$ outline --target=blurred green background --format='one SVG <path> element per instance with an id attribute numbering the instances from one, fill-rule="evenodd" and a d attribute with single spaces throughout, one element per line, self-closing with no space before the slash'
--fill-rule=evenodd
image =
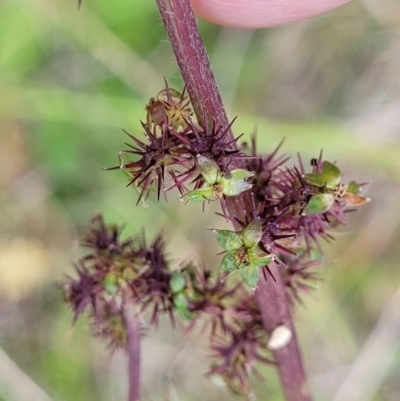
<path id="1" fill-rule="evenodd" d="M 110 356 L 101 342 L 90 337 L 83 318 L 73 329 L 70 315 L 53 283 L 72 273 L 72 262 L 81 254 L 76 241 L 94 211 L 100 209 L 109 222 L 127 223 L 126 233 L 134 233 L 144 226 L 149 238 L 162 226 L 169 232 L 170 257 L 177 263 L 190 255 L 203 258 L 208 265 L 218 265 L 217 248 L 205 227 L 222 225 L 210 206 L 202 214 L 197 204 L 184 206 L 172 195 L 167 203 L 148 201 L 149 208 L 135 207 L 137 192 L 125 187 L 126 179 L 119 171 L 106 172 L 101 169 L 118 164 L 117 154 L 126 139 L 120 128 L 141 135 L 139 120 L 145 120 L 145 103 L 163 87 L 163 76 L 168 78 L 171 86 L 180 89 L 183 85 L 154 2 L 147 0 L 86 0 L 78 13 L 76 1 L 46 0 L 1 0 L 0 7 L 0 401 L 126 400 L 125 358 L 119 354 Z M 305 304 L 297 308 L 297 325 L 315 400 L 354 401 L 396 401 L 400 399 L 400 247 L 400 27 L 400 5 L 398 0 L 359 0 L 317 18 L 269 30 L 248 31 L 228 29 L 199 22 L 230 118 L 239 115 L 233 131 L 248 135 L 257 127 L 260 150 L 268 152 L 285 136 L 284 150 L 296 163 L 296 151 L 307 161 L 323 148 L 326 159 L 337 160 L 347 178 L 370 182 L 367 193 L 373 201 L 349 217 L 350 225 L 329 248 L 314 292 L 305 297 Z M 186 338 L 163 322 L 157 331 L 151 331 L 143 342 L 143 401 L 234 400 L 238 398 L 202 378 L 210 361 L 207 347 L 199 332 Z M 273 368 L 264 368 L 266 383 L 253 380 L 258 400 L 282 400 Z"/>

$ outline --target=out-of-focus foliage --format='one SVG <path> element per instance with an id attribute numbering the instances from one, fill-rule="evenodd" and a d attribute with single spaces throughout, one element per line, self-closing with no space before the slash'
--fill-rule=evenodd
<path id="1" fill-rule="evenodd" d="M 138 194 L 131 188 L 125 188 L 126 179 L 120 171 L 103 172 L 102 168 L 118 164 L 118 151 L 124 147 L 121 127 L 140 137 L 142 130 L 138 119 L 146 120 L 145 104 L 163 88 L 163 75 L 174 88 L 181 89 L 181 80 L 154 2 L 148 0 L 84 1 L 80 12 L 75 1 L 47 0 L 2 0 L 0 9 L 0 206 L 0 401 L 26 401 L 38 394 L 38 400 L 117 400 L 126 398 L 125 362 L 120 354 L 111 358 L 80 322 L 71 331 L 69 315 L 53 282 L 73 270 L 69 262 L 79 256 L 75 241 L 95 209 L 102 209 L 108 221 L 127 222 L 127 235 L 145 226 L 150 238 L 163 225 L 170 235 L 171 258 L 183 259 L 190 255 L 203 258 L 206 264 L 218 268 L 221 259 L 213 255 L 219 251 L 212 234 L 202 228 L 225 224 L 208 209 L 202 214 L 198 204 L 184 205 L 171 197 L 167 204 L 148 201 L 149 208 L 135 207 Z M 244 132 L 246 138 L 257 124 L 260 151 L 272 151 L 282 137 L 286 137 L 285 151 L 292 156 L 299 150 L 304 161 L 316 156 L 323 147 L 325 159 L 338 160 L 346 181 L 370 181 L 368 196 L 373 200 L 358 213 L 348 217 L 352 227 L 330 249 L 315 292 L 304 297 L 305 307 L 298 310 L 297 321 L 312 388 L 318 400 L 398 400 L 400 392 L 399 267 L 400 129 L 400 13 L 398 0 L 361 0 L 316 18 L 271 30 L 247 31 L 225 29 L 201 22 L 201 28 L 230 118 L 240 115 L 233 127 L 236 134 Z M 206 349 L 195 333 L 185 340 L 162 324 L 157 332 L 150 332 L 144 340 L 144 400 L 227 400 L 228 393 L 200 377 L 207 369 Z M 254 380 L 256 394 L 263 388 L 261 399 L 276 400 L 281 399 L 274 370 L 266 367 L 267 386 Z M 348 399 L 349 385 L 362 392 Z"/>

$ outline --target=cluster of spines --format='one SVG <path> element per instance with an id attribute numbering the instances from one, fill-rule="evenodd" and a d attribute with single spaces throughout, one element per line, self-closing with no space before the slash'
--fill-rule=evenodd
<path id="1" fill-rule="evenodd" d="M 218 359 L 209 373 L 221 375 L 232 390 L 244 394 L 249 394 L 249 373 L 255 362 L 271 362 L 265 355 L 267 344 L 260 311 L 253 293 L 240 283 L 228 289 L 227 272 L 240 271 L 244 282 L 252 288 L 256 287 L 260 272 L 267 278 L 272 277 L 268 265 L 274 261 L 282 266 L 282 277 L 291 300 L 299 302 L 301 292 L 309 290 L 311 281 L 316 279 L 313 269 L 319 262 L 321 250 L 319 239 L 332 240 L 332 228 L 345 223 L 344 214 L 349 210 L 347 206 L 358 206 L 369 200 L 359 195 L 359 186 L 354 182 L 344 185 L 341 181 L 342 173 L 336 165 L 321 158 L 311 160 L 311 171 L 307 172 L 300 158 L 298 167 L 289 168 L 284 166 L 289 158 L 277 155 L 281 144 L 269 155 L 263 156 L 257 153 L 255 135 L 251 139 L 251 144 L 238 147 L 239 137 L 233 140 L 228 139 L 233 122 L 227 127 L 219 126 L 217 122 L 204 120 L 203 126 L 194 119 L 190 103 L 185 94 L 170 88 L 166 83 L 165 88 L 146 106 L 147 118 L 142 127 L 147 141 L 142 141 L 127 132 L 133 143 L 125 143 L 130 149 L 120 152 L 120 165 L 113 168 L 125 170 L 131 176 L 128 185 L 138 186 L 140 192 L 138 202 L 155 188 L 158 198 L 173 188 L 177 188 L 183 200 L 196 202 L 220 199 L 224 218 L 231 220 L 240 231 L 214 230 L 217 240 L 226 252 L 221 265 L 222 274 L 214 281 L 208 269 L 197 269 L 191 263 L 172 271 L 165 256 L 163 235 L 157 236 L 151 246 L 147 246 L 143 236 L 121 241 L 119 227 L 107 227 L 99 214 L 93 218 L 90 229 L 82 243 L 93 251 L 77 264 L 78 279 L 69 281 L 67 288 L 67 300 L 74 312 L 75 319 L 85 310 L 89 310 L 97 333 L 108 338 L 113 348 L 124 346 L 123 316 L 120 303 L 115 301 L 126 288 L 131 292 L 130 300 L 136 303 L 142 311 L 151 310 L 150 323 L 157 324 L 160 313 L 167 313 L 173 321 L 175 315 L 189 322 L 189 328 L 201 317 L 208 314 L 211 327 L 212 348 Z M 227 216 L 225 198 L 249 190 L 253 201 L 251 210 L 244 211 L 242 218 Z"/>
<path id="2" fill-rule="evenodd" d="M 138 204 L 142 198 L 146 199 L 151 191 L 155 190 L 159 201 L 162 191 L 165 195 L 170 190 L 176 187 L 183 196 L 189 189 L 200 189 L 205 182 L 196 162 L 197 155 L 201 155 L 208 158 L 216 163 L 222 174 L 229 175 L 231 163 L 238 158 L 245 156 L 236 147 L 236 143 L 239 138 L 232 141 L 227 141 L 227 135 L 233 122 L 227 127 L 220 126 L 215 122 L 201 126 L 195 120 L 189 101 L 183 92 L 181 93 L 171 88 L 165 83 L 165 89 L 158 94 L 156 98 L 151 98 L 149 103 L 146 107 L 147 113 L 146 123 L 141 122 L 146 141 L 141 140 L 125 131 L 133 143 L 126 143 L 129 149 L 120 151 L 120 165 L 109 169 L 121 169 L 127 172 L 130 177 L 128 184 L 140 188 Z M 137 160 L 130 160 L 130 157 Z"/>
<path id="3" fill-rule="evenodd" d="M 159 313 L 165 312 L 171 316 L 174 307 L 169 288 L 170 273 L 167 268 L 168 264 L 165 255 L 164 239 L 162 234 L 157 235 L 151 244 L 147 245 L 143 234 L 125 240 L 121 239 L 121 228 L 115 225 L 106 225 L 101 214 L 97 213 L 91 219 L 88 231 L 81 240 L 82 245 L 91 251 L 76 264 L 77 278 L 70 278 L 63 285 L 66 301 L 74 313 L 74 322 L 82 313 L 87 312 L 95 332 L 105 338 L 112 348 L 124 348 L 126 339 L 124 326 L 123 303 L 129 300 L 140 306 L 140 313 L 151 313 L 150 321 L 157 325 Z M 123 297 L 124 292 L 129 295 Z"/>
<path id="4" fill-rule="evenodd" d="M 73 312 L 75 322 L 84 312 L 89 318 L 94 334 L 104 340 L 111 350 L 127 347 L 127 330 L 123 311 L 128 303 L 133 305 L 139 316 L 143 331 L 149 326 L 157 326 L 161 315 L 169 316 L 173 325 L 178 318 L 185 323 L 189 332 L 200 320 L 210 336 L 210 343 L 214 356 L 214 362 L 208 374 L 221 376 L 232 390 L 244 394 L 249 391 L 249 375 L 254 370 L 256 362 L 270 362 L 266 355 L 266 337 L 262 327 L 261 312 L 253 295 L 240 283 L 233 284 L 226 280 L 226 274 L 222 273 L 213 278 L 210 271 L 193 263 L 189 263 L 173 268 L 166 256 L 165 242 L 161 233 L 157 235 L 151 244 L 147 245 L 143 233 L 135 237 L 121 239 L 122 229 L 115 225 L 107 225 L 101 214 L 96 213 L 91 220 L 87 233 L 82 238 L 80 243 L 90 251 L 76 265 L 77 276 L 73 278 L 69 277 L 62 285 L 67 303 Z"/>

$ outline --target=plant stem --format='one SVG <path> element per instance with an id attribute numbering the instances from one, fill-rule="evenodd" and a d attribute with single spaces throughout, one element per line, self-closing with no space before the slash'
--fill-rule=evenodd
<path id="1" fill-rule="evenodd" d="M 284 284 L 281 277 L 279 267 L 274 263 L 268 266 L 276 281 L 269 280 L 268 283 L 262 274 L 256 290 L 256 295 L 261 311 L 265 330 L 270 335 L 275 328 L 283 324 L 291 330 L 292 334 L 292 338 L 287 345 L 277 350 L 273 351 L 274 358 L 277 364 L 278 372 L 285 397 L 287 401 L 311 401 L 312 399 L 307 383 L 305 373 L 289 306 Z"/>
<path id="2" fill-rule="evenodd" d="M 206 118 L 208 119 L 207 123 L 212 123 L 212 119 L 222 126 L 228 126 L 228 120 L 222 102 L 221 98 L 207 55 L 206 50 L 200 35 L 191 7 L 189 0 L 156 0 L 164 24 L 170 39 L 183 79 L 185 83 L 197 117 L 200 123 Z"/>
<path id="3" fill-rule="evenodd" d="M 123 313 L 127 334 L 128 369 L 129 390 L 128 401 L 139 401 L 140 399 L 140 326 L 132 303 L 125 292 L 123 298 Z"/>
<path id="4" fill-rule="evenodd" d="M 215 121 L 221 126 L 228 127 L 228 121 L 211 67 L 190 4 L 190 0 L 156 0 L 164 24 L 168 33 L 172 47 L 198 119 L 209 124 Z M 282 348 L 273 352 L 284 393 L 287 401 L 311 401 L 311 396 L 307 387 L 305 373 L 291 316 L 289 305 L 281 275 L 277 266 L 272 266 L 271 270 L 276 280 L 267 282 L 262 274 L 259 282 L 256 294 L 262 313 L 264 327 L 268 336 L 278 326 L 284 324 L 288 326 L 292 332 L 293 336 L 289 344 Z M 243 216 L 243 211 L 251 212 L 253 208 L 249 193 L 240 196 L 228 198 L 227 203 L 229 213 L 239 217 Z M 234 140 L 232 132 L 230 132 L 224 137 L 227 142 Z"/>

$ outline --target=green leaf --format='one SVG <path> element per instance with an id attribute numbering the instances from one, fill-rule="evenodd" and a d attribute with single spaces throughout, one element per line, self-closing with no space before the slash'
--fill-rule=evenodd
<path id="1" fill-rule="evenodd" d="M 229 196 L 233 196 L 238 195 L 243 192 L 251 188 L 252 184 L 247 181 L 247 179 L 236 179 L 232 177 L 228 179 L 223 177 L 220 182 L 223 188 L 224 189 L 222 191 L 224 195 Z"/>
<path id="2" fill-rule="evenodd" d="M 312 196 L 307 205 L 306 209 L 306 213 L 310 215 L 322 214 L 329 210 L 332 206 L 334 204 L 335 198 L 334 194 L 330 193 L 323 193 L 325 194 L 320 194 Z"/>
<path id="3" fill-rule="evenodd" d="M 261 223 L 259 218 L 255 218 L 257 219 L 252 220 L 246 228 L 245 228 L 243 237 L 243 241 L 246 248 L 251 248 L 253 247 L 260 242 L 263 232 Z"/>
<path id="4" fill-rule="evenodd" d="M 201 173 L 205 180 L 208 184 L 212 185 L 218 182 L 221 178 L 222 174 L 217 164 L 212 160 L 206 157 L 201 155 L 197 155 L 197 163 L 199 167 Z"/>
<path id="5" fill-rule="evenodd" d="M 251 264 L 247 266 L 243 266 L 240 270 L 241 275 L 244 281 L 250 288 L 254 289 L 257 285 L 259 278 L 259 270 L 260 270 L 258 266 Z"/>
<path id="6" fill-rule="evenodd" d="M 213 196 L 213 188 L 211 187 L 205 187 L 207 188 L 202 188 L 191 191 L 186 194 L 182 197 L 182 199 L 185 203 L 194 202 L 203 202 L 207 200 L 212 200 Z"/>
<path id="7" fill-rule="evenodd" d="M 250 264 L 255 265 L 260 267 L 269 265 L 274 259 L 274 256 L 266 253 L 257 246 L 248 250 L 247 252 Z"/>
<path id="8" fill-rule="evenodd" d="M 346 192 L 356 194 L 356 195 L 358 194 L 360 190 L 359 186 L 355 181 L 351 181 L 346 187 Z"/>
<path id="9" fill-rule="evenodd" d="M 228 271 L 230 272 L 239 269 L 241 266 L 241 264 L 236 257 L 236 252 L 237 251 L 233 250 L 227 253 L 222 260 L 221 265 L 221 270 L 224 271 Z"/>
<path id="10" fill-rule="evenodd" d="M 170 287 L 173 293 L 177 293 L 182 291 L 185 287 L 186 285 L 186 281 L 184 276 L 181 271 L 176 271 L 172 273 L 170 280 Z"/>
<path id="11" fill-rule="evenodd" d="M 215 230 L 215 234 L 217 241 L 222 248 L 229 251 L 239 249 L 243 244 L 241 237 L 237 232 L 235 232 L 227 230 Z"/>

